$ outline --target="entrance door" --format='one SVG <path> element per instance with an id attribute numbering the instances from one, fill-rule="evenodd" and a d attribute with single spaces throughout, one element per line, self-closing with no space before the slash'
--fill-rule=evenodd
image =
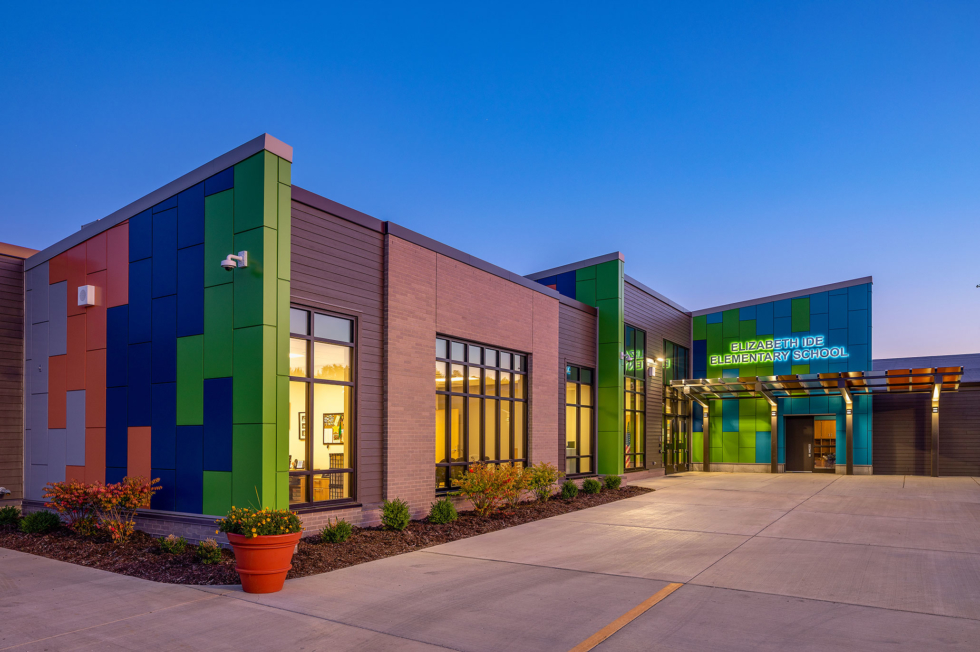
<path id="1" fill-rule="evenodd" d="M 664 416 L 663 436 L 662 447 L 663 463 L 666 474 L 688 471 L 687 440 L 687 416 Z"/>
<path id="2" fill-rule="evenodd" d="M 784 417 L 784 425 L 786 433 L 786 460 L 785 471 L 790 472 L 813 472 L 814 417 Z"/>

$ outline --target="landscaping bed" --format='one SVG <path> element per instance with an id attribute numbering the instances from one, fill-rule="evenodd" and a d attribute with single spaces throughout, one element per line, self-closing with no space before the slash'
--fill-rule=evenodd
<path id="1" fill-rule="evenodd" d="M 318 536 L 308 536 L 299 542 L 288 578 L 308 576 L 421 549 L 542 519 L 648 493 L 650 489 L 626 486 L 618 490 L 607 490 L 597 494 L 580 494 L 569 501 L 556 497 L 545 503 L 537 502 L 524 503 L 515 509 L 499 511 L 488 516 L 478 516 L 472 512 L 460 512 L 458 520 L 444 524 L 433 524 L 426 521 L 412 521 L 404 531 L 391 531 L 378 528 L 355 528 L 351 537 L 343 543 L 321 543 Z M 240 583 L 232 553 L 224 550 L 221 563 L 206 565 L 196 560 L 194 545 L 179 554 L 163 553 L 158 540 L 142 532 L 135 532 L 126 542 L 114 543 L 107 538 L 82 536 L 64 527 L 46 534 L 25 534 L 10 526 L 0 526 L 0 547 L 16 550 L 76 564 L 165 583 L 204 585 L 228 585 Z"/>

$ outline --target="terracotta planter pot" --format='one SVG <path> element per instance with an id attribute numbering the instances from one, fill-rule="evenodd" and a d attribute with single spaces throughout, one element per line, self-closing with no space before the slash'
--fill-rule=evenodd
<path id="1" fill-rule="evenodd" d="M 282 535 L 267 535 L 250 538 L 228 532 L 227 537 L 233 548 L 236 559 L 236 571 L 239 573 L 244 593 L 271 593 L 280 591 L 283 587 L 286 576 L 291 567 L 291 560 L 296 544 L 302 536 L 302 532 Z"/>

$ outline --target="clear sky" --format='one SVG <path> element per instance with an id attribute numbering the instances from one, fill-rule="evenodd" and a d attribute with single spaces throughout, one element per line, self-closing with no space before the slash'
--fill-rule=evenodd
<path id="1" fill-rule="evenodd" d="M 624 252 L 628 273 L 692 310 L 870 275 L 874 276 L 874 357 L 980 352 L 980 91 L 980 2 L 877 2 L 470 3 L 375 5 L 364 3 L 87 3 L 6 5 L 0 51 L 0 118 L 5 144 L 0 163 L 0 240 L 40 249 L 259 134 L 267 131 L 295 147 L 293 183 L 380 218 L 391 220 L 523 275 L 616 250 Z"/>

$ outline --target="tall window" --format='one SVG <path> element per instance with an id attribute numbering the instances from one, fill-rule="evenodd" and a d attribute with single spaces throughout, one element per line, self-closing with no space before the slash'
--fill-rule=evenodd
<path id="1" fill-rule="evenodd" d="M 626 470 L 636 470 L 645 468 L 645 378 L 644 373 L 646 368 L 645 333 L 626 324 L 624 336 L 625 363 L 624 368 L 624 446 Z"/>
<path id="2" fill-rule="evenodd" d="M 688 377 L 688 349 L 664 339 L 663 385 L 669 385 L 672 380 L 684 379 Z"/>
<path id="3" fill-rule="evenodd" d="M 462 477 L 470 463 L 483 461 L 488 463 L 513 462 L 523 465 L 526 461 L 527 358 L 521 354 L 459 341 L 436 338 L 436 419 L 435 430 L 436 446 L 435 461 L 437 490 L 449 490 L 457 479 Z"/>
<path id="4" fill-rule="evenodd" d="M 593 473 L 593 452 L 594 448 L 593 433 L 593 370 L 570 366 L 566 366 L 565 413 L 566 475 L 584 474 Z"/>
<path id="5" fill-rule="evenodd" d="M 318 503 L 352 498 L 353 463 L 352 458 L 353 421 L 352 412 L 354 385 L 354 325 L 352 320 L 338 316 L 292 307 L 290 311 L 289 452 L 289 488 L 290 504 Z"/>

